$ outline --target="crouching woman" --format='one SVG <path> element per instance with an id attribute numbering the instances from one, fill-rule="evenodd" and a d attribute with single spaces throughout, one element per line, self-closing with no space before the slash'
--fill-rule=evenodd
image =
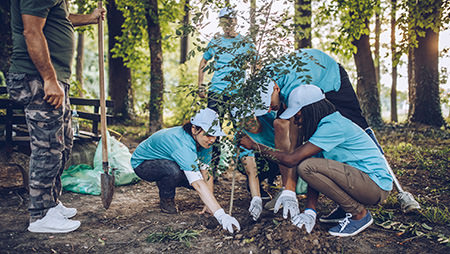
<path id="1" fill-rule="evenodd" d="M 303 85 L 293 90 L 289 98 L 288 108 L 279 117 L 283 119 L 294 118 L 294 122 L 299 128 L 299 135 L 303 144 L 290 153 L 279 152 L 254 142 L 247 137 L 241 140 L 241 144 L 249 149 L 258 150 L 288 167 L 297 167 L 296 171 L 289 172 L 286 186 L 287 190 L 294 190 L 297 173 L 308 183 L 306 206 L 305 212 L 295 215 L 292 219 L 293 224 L 300 228 L 304 227 L 309 234 L 316 223 L 316 208 L 319 193 L 323 193 L 338 204 L 338 208 L 329 215 L 319 218 L 322 223 L 339 223 L 328 231 L 333 236 L 354 236 L 372 224 L 373 220 L 370 213 L 364 206 L 377 204 L 385 199 L 392 188 L 392 179 L 382 154 L 370 137 L 358 126 L 335 110 L 334 105 L 329 102 L 318 87 L 311 85 Z"/>
<path id="2" fill-rule="evenodd" d="M 240 231 L 240 226 L 237 220 L 233 217 L 225 213 L 216 200 L 213 193 L 213 180 L 208 170 L 211 159 L 212 145 L 216 140 L 217 136 L 225 136 L 220 127 L 218 116 L 216 112 L 208 108 L 199 111 L 189 122 L 184 125 L 161 130 L 155 133 L 138 145 L 131 158 L 131 163 L 136 174 L 141 178 L 150 182 L 156 182 L 159 192 L 161 212 L 172 214 L 177 213 L 174 199 L 177 186 L 195 189 L 206 206 L 206 210 L 212 213 L 225 230 L 234 233 L 233 225 Z"/>

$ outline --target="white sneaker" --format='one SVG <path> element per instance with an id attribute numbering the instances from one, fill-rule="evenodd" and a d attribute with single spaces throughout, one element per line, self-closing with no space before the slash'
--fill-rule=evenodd
<path id="1" fill-rule="evenodd" d="M 67 233 L 75 230 L 81 225 L 80 221 L 72 220 L 68 219 L 61 214 L 54 206 L 48 210 L 46 215 L 43 218 L 31 223 L 28 228 L 28 231 L 36 233 Z"/>
<path id="2" fill-rule="evenodd" d="M 77 209 L 75 208 L 68 208 L 63 205 L 61 201 L 59 201 L 58 205 L 54 208 L 57 210 L 65 217 L 67 218 L 71 218 L 77 214 Z"/>

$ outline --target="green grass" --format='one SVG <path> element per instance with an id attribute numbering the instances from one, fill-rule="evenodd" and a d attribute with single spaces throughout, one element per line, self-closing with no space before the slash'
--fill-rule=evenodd
<path id="1" fill-rule="evenodd" d="M 200 234 L 201 231 L 188 229 L 182 230 L 175 230 L 169 227 L 162 232 L 158 232 L 152 233 L 151 234 L 147 236 L 146 241 L 152 243 L 161 243 L 165 242 L 176 241 L 184 243 L 186 247 L 190 247 L 191 245 L 190 241 L 197 238 Z"/>

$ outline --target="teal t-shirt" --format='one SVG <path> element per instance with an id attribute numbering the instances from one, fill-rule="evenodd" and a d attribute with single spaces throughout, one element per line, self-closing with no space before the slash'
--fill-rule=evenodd
<path id="1" fill-rule="evenodd" d="M 283 101 L 288 102 L 289 95 L 291 91 L 300 85 L 309 84 L 315 85 L 322 89 L 324 93 L 332 91 L 337 91 L 340 89 L 341 83 L 339 68 L 338 63 L 327 54 L 317 49 L 300 49 L 298 52 L 283 56 L 268 66 L 272 73 L 270 76 L 277 84 L 280 88 L 280 93 Z"/>
<path id="2" fill-rule="evenodd" d="M 388 191 L 392 190 L 392 186 L 393 178 L 389 173 L 383 156 L 375 144 L 367 134 L 358 126 L 348 119 L 342 116 L 338 111 L 325 117 L 320 121 L 316 131 L 309 140 L 309 142 L 319 147 L 323 150 L 321 154 L 323 158 L 338 161 L 347 164 L 360 170 L 365 173 L 382 189 Z"/>
<path id="3" fill-rule="evenodd" d="M 22 14 L 25 14 L 45 18 L 46 20 L 43 30 L 44 35 L 47 41 L 51 61 L 56 72 L 58 80 L 68 83 L 71 73 L 70 69 L 73 57 L 74 49 L 74 29 L 71 22 L 68 18 L 69 12 L 64 0 L 49 0 L 45 1 L 29 0 L 16 0 L 11 2 L 11 23 L 13 46 L 13 50 L 11 58 L 11 64 L 9 72 L 16 73 L 39 74 L 28 53 L 27 47 L 23 33 L 24 29 L 22 19 Z"/>
<path id="4" fill-rule="evenodd" d="M 226 38 L 222 36 L 217 36 L 212 39 L 207 46 L 206 50 L 203 55 L 204 59 L 209 61 L 210 59 L 214 58 L 214 73 L 209 90 L 218 93 L 222 92 L 231 83 L 230 79 L 232 74 L 231 73 L 235 71 L 241 74 L 245 77 L 245 70 L 232 66 L 232 61 L 236 59 L 236 57 L 245 54 L 252 55 L 255 50 L 254 44 L 244 37 L 238 34 L 235 38 Z M 237 83 L 241 83 L 245 80 L 241 78 Z"/>
<path id="5" fill-rule="evenodd" d="M 257 118 L 259 121 L 261 125 L 261 132 L 257 133 L 253 133 L 246 131 L 244 132 L 255 141 L 258 143 L 262 144 L 271 148 L 275 148 L 274 139 L 275 141 L 273 123 L 276 117 L 276 112 L 272 111 L 265 114 L 266 115 L 258 116 Z M 241 146 L 242 150 L 240 156 L 241 158 L 247 156 L 254 156 L 253 151 L 247 149 Z"/>
<path id="6" fill-rule="evenodd" d="M 131 158 L 131 164 L 134 169 L 146 160 L 164 159 L 176 162 L 180 167 L 180 169 L 186 171 L 199 170 L 199 162 L 210 164 L 212 148 L 207 149 L 201 148 L 197 151 L 196 143 L 192 136 L 191 136 L 180 126 L 164 129 L 163 129 L 155 133 L 138 145 Z"/>

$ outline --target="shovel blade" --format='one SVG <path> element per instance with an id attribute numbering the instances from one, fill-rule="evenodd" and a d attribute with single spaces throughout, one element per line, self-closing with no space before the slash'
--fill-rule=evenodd
<path id="1" fill-rule="evenodd" d="M 101 195 L 102 203 L 105 209 L 108 209 L 112 201 L 113 196 L 114 192 L 114 181 L 115 183 L 114 176 L 114 172 L 113 170 L 111 176 L 110 174 L 102 173 L 101 176 Z"/>

